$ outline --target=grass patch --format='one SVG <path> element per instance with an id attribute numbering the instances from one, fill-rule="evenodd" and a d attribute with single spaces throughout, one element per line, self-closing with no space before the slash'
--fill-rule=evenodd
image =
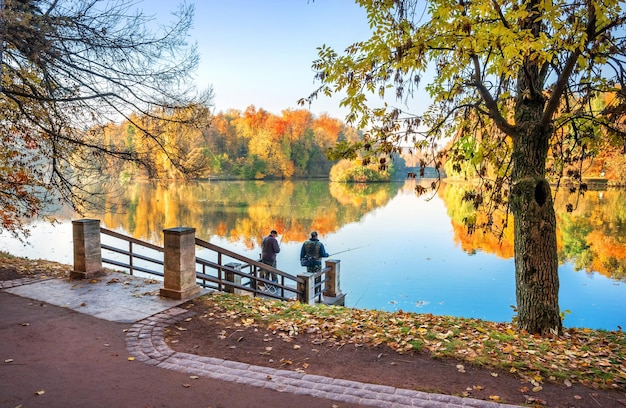
<path id="1" fill-rule="evenodd" d="M 0 258 L 7 259 L 15 259 L 16 257 L 7 252 L 3 251 L 0 251 Z"/>

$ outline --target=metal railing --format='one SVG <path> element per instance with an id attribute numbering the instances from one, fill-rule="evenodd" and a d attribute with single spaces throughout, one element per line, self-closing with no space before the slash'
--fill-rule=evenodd
<path id="1" fill-rule="evenodd" d="M 211 288 L 220 291 L 236 293 L 249 293 L 282 300 L 298 299 L 302 298 L 302 292 L 298 287 L 302 280 L 296 276 L 272 267 L 257 260 L 252 259 L 220 247 L 198 238 L 195 239 L 196 246 L 209 251 L 213 256 L 213 260 L 196 257 L 196 264 L 198 268 L 196 275 L 201 286 Z M 264 277 L 264 273 L 274 273 L 277 277 L 279 282 L 274 282 Z"/>
<path id="2" fill-rule="evenodd" d="M 126 269 L 131 276 L 138 272 L 164 277 L 163 269 L 164 265 L 163 257 L 164 249 L 156 245 L 127 236 L 101 227 L 100 230 L 101 234 L 109 236 L 127 243 L 127 249 L 121 249 L 115 246 L 101 243 L 101 249 L 109 252 L 113 254 L 118 254 L 123 256 L 128 260 L 125 262 L 110 258 L 102 258 L 102 262 L 107 264 L 112 265 Z M 156 255 L 161 257 L 158 259 L 138 252 L 142 247 L 157 253 Z M 136 263 L 139 259 L 140 264 Z"/>
<path id="3" fill-rule="evenodd" d="M 283 300 L 304 299 L 304 291 L 301 287 L 302 279 L 263 263 L 228 250 L 198 238 L 194 241 L 199 249 L 209 251 L 210 256 L 201 258 L 196 255 L 196 275 L 197 283 L 201 286 L 219 291 L 260 296 Z M 103 251 L 102 263 L 108 264 L 127 270 L 129 274 L 133 276 L 136 272 L 164 277 L 164 248 L 101 227 L 100 231 L 102 235 L 109 236 L 117 240 L 115 244 L 100 243 Z M 326 280 L 321 278 L 329 268 L 324 268 L 314 276 L 321 277 L 315 281 L 315 292 L 321 302 L 322 286 Z M 265 278 L 264 273 L 273 273 L 278 277 L 278 283 Z M 104 258 L 105 253 L 113 256 Z"/>

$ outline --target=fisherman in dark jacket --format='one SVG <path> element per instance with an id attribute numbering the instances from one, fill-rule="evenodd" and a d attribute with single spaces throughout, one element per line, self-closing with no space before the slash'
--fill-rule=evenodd
<path id="1" fill-rule="evenodd" d="M 305 258 L 305 255 L 313 259 L 308 266 L 307 264 L 307 272 L 312 273 L 317 272 L 321 270 L 321 258 L 329 257 L 329 255 L 326 251 L 324 245 L 319 240 L 317 231 L 312 231 L 309 239 L 303 243 L 300 254 L 300 259 Z"/>
<path id="2" fill-rule="evenodd" d="M 277 263 L 276 260 L 276 254 L 280 252 L 280 247 L 278 242 L 276 238 L 277 236 L 277 230 L 272 230 L 269 235 L 262 240 L 261 247 L 261 262 L 276 268 Z M 276 273 L 270 272 L 264 272 L 264 278 L 272 281 L 273 282 L 278 282 L 277 278 Z"/>

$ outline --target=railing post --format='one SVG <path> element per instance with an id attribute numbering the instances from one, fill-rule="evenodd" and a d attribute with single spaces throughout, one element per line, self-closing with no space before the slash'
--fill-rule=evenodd
<path id="1" fill-rule="evenodd" d="M 196 282 L 195 259 L 195 228 L 183 227 L 164 229 L 164 287 L 160 289 L 160 294 L 165 297 L 182 300 L 191 298 L 200 293 L 200 288 Z"/>
<path id="2" fill-rule="evenodd" d="M 227 282 L 231 282 L 237 285 L 242 285 L 242 276 L 233 272 L 234 271 L 225 270 L 225 279 Z M 240 295 L 244 293 L 244 290 L 236 288 L 227 284 L 226 283 L 224 290 L 225 292 Z M 232 262 L 225 265 L 225 266 L 233 269 L 241 272 L 242 263 Z"/>
<path id="3" fill-rule="evenodd" d="M 102 256 L 100 234 L 100 221 L 95 219 L 72 220 L 73 236 L 74 267 L 70 274 L 70 279 L 80 279 L 91 278 L 101 274 L 105 271 L 102 267 Z"/>
<path id="4" fill-rule="evenodd" d="M 325 267 L 330 269 L 325 274 L 325 285 L 323 293 L 325 304 L 344 305 L 345 301 L 345 294 L 341 293 L 340 282 L 340 260 L 332 259 L 325 260 Z"/>
<path id="5" fill-rule="evenodd" d="M 335 297 L 339 294 L 341 294 L 340 283 L 340 260 L 332 260 L 330 259 L 325 261 L 326 268 L 331 268 L 325 274 L 325 285 L 323 293 L 324 296 Z"/>
<path id="6" fill-rule="evenodd" d="M 311 304 L 315 304 L 316 293 L 315 292 L 315 284 L 314 273 L 305 273 L 296 275 L 299 278 L 298 283 L 298 291 L 301 293 L 298 300 L 302 303 Z"/>

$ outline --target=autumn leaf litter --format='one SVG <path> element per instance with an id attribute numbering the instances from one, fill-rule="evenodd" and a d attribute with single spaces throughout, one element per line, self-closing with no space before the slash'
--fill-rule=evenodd
<path id="1" fill-rule="evenodd" d="M 540 390 L 544 381 L 557 382 L 569 387 L 574 383 L 601 389 L 626 389 L 626 337 L 622 331 L 611 331 L 584 329 L 565 329 L 564 335 L 559 337 L 553 335 L 542 337 L 518 331 L 512 323 L 491 322 L 482 320 L 399 311 L 391 312 L 320 305 L 307 305 L 296 302 L 284 302 L 252 297 L 213 293 L 196 300 L 211 306 L 214 316 L 239 320 L 242 326 L 262 327 L 275 332 L 285 341 L 294 341 L 300 333 L 313 334 L 315 344 L 369 346 L 385 344 L 400 354 L 423 352 L 437 358 L 453 358 L 460 361 L 493 369 L 492 375 L 497 376 L 497 370 L 508 371 L 529 383 L 529 389 Z M 460 373 L 464 371 L 464 366 L 460 363 L 457 367 Z"/>

